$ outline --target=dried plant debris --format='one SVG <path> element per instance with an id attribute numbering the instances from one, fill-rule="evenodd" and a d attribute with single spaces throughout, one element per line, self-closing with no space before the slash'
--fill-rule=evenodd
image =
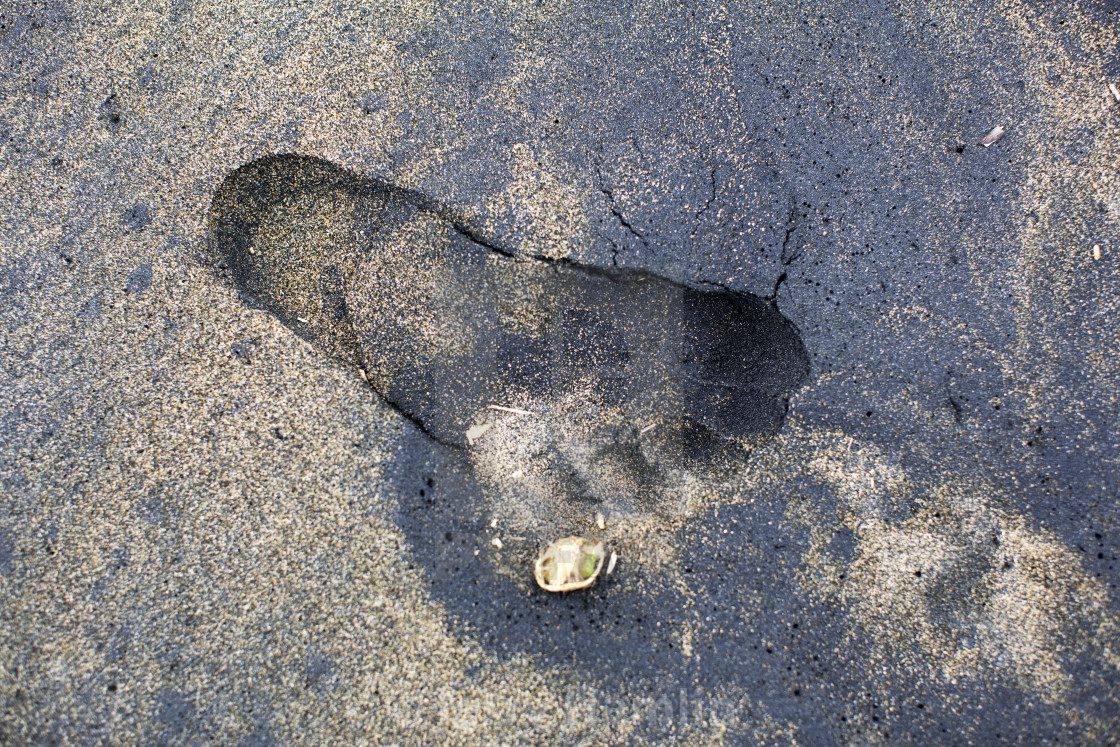
<path id="1" fill-rule="evenodd" d="M 518 415 L 529 416 L 533 415 L 533 412 L 519 408 L 503 406 L 491 404 L 487 406 L 489 409 Z"/>

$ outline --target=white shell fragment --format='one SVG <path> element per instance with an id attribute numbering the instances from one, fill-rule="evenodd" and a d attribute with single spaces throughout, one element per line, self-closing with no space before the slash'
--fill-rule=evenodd
<path id="1" fill-rule="evenodd" d="M 491 539 L 491 543 L 495 548 L 499 550 L 503 548 L 503 543 L 499 537 L 495 537 Z"/>
<path id="2" fill-rule="evenodd" d="M 996 126 L 980 141 L 980 145 L 984 147 L 989 147 L 1000 139 L 1005 133 L 1005 129 L 1001 126 Z"/>
<path id="3" fill-rule="evenodd" d="M 603 513 L 600 512 L 596 514 L 596 524 L 599 530 L 605 530 L 605 517 Z"/>
<path id="4" fill-rule="evenodd" d="M 1110 82 L 1108 85 L 1110 91 L 1117 102 L 1120 103 L 1120 90 L 1115 83 Z"/>
<path id="5" fill-rule="evenodd" d="M 607 567 L 605 572 L 608 576 L 612 574 L 616 564 L 618 558 L 617 553 L 612 551 Z"/>
<path id="6" fill-rule="evenodd" d="M 534 568 L 535 577 L 539 586 L 547 591 L 554 592 L 570 591 L 587 587 L 594 583 L 603 567 L 606 549 L 601 541 L 572 536 L 555 541 L 539 555 Z"/>
<path id="7" fill-rule="evenodd" d="M 484 423 L 486 424 L 474 425 L 468 429 L 465 434 L 469 444 L 473 445 L 475 441 L 491 429 L 493 423 Z"/>

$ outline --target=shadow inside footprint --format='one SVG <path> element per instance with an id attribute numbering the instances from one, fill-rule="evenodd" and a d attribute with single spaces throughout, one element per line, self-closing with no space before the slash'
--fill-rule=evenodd
<path id="1" fill-rule="evenodd" d="M 571 262 L 513 256 L 475 236 L 444 209 L 421 196 L 350 172 L 318 159 L 289 155 L 264 158 L 238 169 L 226 179 L 213 199 L 210 242 L 227 264 L 239 289 L 301 336 L 361 370 L 375 390 L 431 436 L 449 446 L 468 446 L 467 433 L 481 408 L 586 389 L 586 401 L 623 406 L 635 423 L 680 422 L 720 437 L 741 439 L 772 434 L 782 422 L 789 394 L 807 379 L 808 358 L 793 326 L 770 305 L 751 295 L 693 289 L 646 272 L 592 267 Z"/>
<path id="2" fill-rule="evenodd" d="M 614 642 L 661 634 L 639 622 L 680 606 L 679 592 L 672 582 L 654 578 L 627 587 L 617 582 L 576 595 L 548 595 L 531 584 L 532 559 L 542 543 L 568 533 L 595 534 L 592 516 L 606 512 L 620 533 L 607 541 L 638 543 L 636 532 L 661 531 L 671 537 L 690 516 L 708 512 L 691 495 L 699 484 L 781 426 L 790 396 L 808 379 L 808 357 L 793 325 L 767 301 L 745 294 L 691 288 L 647 272 L 612 269 L 513 254 L 476 235 L 448 210 L 425 197 L 310 157 L 289 155 L 264 158 L 233 171 L 214 196 L 210 218 L 210 242 L 248 301 L 270 311 L 297 334 L 360 371 L 373 389 L 443 448 L 417 437 L 407 438 L 389 478 L 402 495 L 399 522 L 430 577 L 433 594 L 471 628 L 485 627 L 492 645 L 548 653 L 567 663 L 587 647 L 589 604 L 612 602 L 598 617 L 639 621 L 602 627 Z M 486 549 L 498 520 L 513 538 L 497 559 Z"/>

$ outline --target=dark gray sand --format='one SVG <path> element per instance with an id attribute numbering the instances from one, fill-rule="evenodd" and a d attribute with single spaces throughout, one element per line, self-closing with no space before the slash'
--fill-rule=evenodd
<path id="1" fill-rule="evenodd" d="M 0 744 L 875 744 L 1110 743 L 1120 731 L 1120 88 L 1120 10 L 1115 3 L 857 2 L 595 5 L 569 3 L 207 4 L 180 0 L 164 4 L 9 3 L 0 16 Z M 587 590 L 557 596 L 536 588 L 531 563 L 548 540 L 568 533 L 600 537 L 618 556 L 615 572 Z M 988 148 L 979 143 L 997 125 L 1006 133 Z"/>

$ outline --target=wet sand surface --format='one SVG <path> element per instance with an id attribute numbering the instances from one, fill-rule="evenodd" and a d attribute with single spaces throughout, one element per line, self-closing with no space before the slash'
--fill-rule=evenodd
<path id="1" fill-rule="evenodd" d="M 875 744 L 1108 743 L 1120 730 L 1120 269 L 1120 90 L 1120 11 L 1112 4 L 858 2 L 592 5 L 572 3 L 207 4 L 177 3 L 16 3 L 0 13 L 0 742 L 15 744 Z M 552 595 L 535 586 L 532 560 L 549 540 L 573 534 L 602 538 L 618 566 L 587 590 Z M 287 180 L 253 176 L 279 162 L 298 165 Z"/>

